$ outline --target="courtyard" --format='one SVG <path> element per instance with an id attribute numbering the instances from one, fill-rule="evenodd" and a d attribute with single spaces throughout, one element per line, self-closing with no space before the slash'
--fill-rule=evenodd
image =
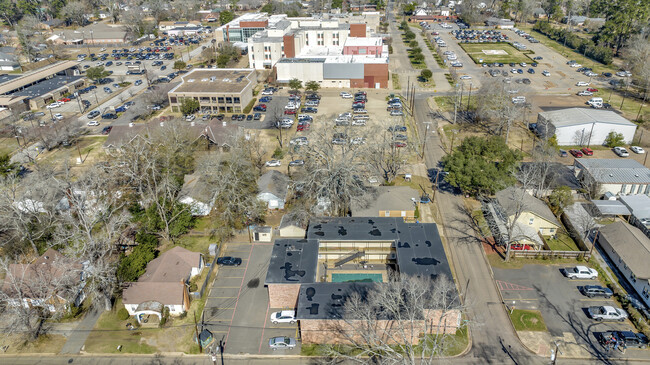
<path id="1" fill-rule="evenodd" d="M 474 62 L 478 64 L 483 63 L 513 63 L 532 62 L 532 60 L 527 54 L 531 54 L 531 51 L 527 51 L 523 52 L 518 50 L 509 43 L 459 43 L 460 47 L 471 57 Z"/>

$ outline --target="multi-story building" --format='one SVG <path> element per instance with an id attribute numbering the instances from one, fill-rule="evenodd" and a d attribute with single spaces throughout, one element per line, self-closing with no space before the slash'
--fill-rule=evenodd
<path id="1" fill-rule="evenodd" d="M 252 92 L 254 85 L 255 70 L 249 69 L 195 69 L 184 75 L 180 84 L 169 91 L 168 96 L 172 111 L 179 112 L 184 98 L 192 98 L 199 101 L 201 113 L 240 113 L 253 98 Z"/>

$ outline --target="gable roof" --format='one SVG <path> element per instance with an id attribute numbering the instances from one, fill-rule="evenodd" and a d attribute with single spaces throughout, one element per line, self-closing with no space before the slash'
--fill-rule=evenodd
<path id="1" fill-rule="evenodd" d="M 626 264 L 638 278 L 646 279 L 650 279 L 650 265 L 647 264 L 650 262 L 650 239 L 642 233 L 639 229 L 621 221 L 620 221 L 600 227 L 600 235 L 603 236 L 616 251 Z"/>
<path id="2" fill-rule="evenodd" d="M 541 217 L 550 222 L 559 226 L 557 219 L 546 204 L 542 201 L 516 187 L 509 187 L 496 193 L 496 200 L 509 217 L 517 213 L 518 205 L 517 198 L 521 196 L 522 198 L 522 205 L 523 211 L 533 213 Z"/>
<path id="3" fill-rule="evenodd" d="M 211 204 L 214 197 L 216 191 L 216 187 L 211 184 L 207 183 L 206 179 L 202 175 L 194 174 L 189 174 L 184 176 L 184 184 L 179 194 L 180 197 L 189 197 L 196 201 L 202 202 L 207 204 Z"/>
<path id="4" fill-rule="evenodd" d="M 130 284 L 127 288 L 123 290 L 123 304 L 138 304 L 150 301 L 158 302 L 164 305 L 180 305 L 184 303 L 183 299 L 185 287 L 185 284 L 178 282 L 135 282 Z"/>
<path id="5" fill-rule="evenodd" d="M 270 193 L 279 198 L 283 199 L 287 196 L 289 182 L 290 180 L 288 176 L 276 170 L 272 170 L 267 172 L 260 177 L 257 182 L 260 194 L 266 193 Z"/>
<path id="6" fill-rule="evenodd" d="M 146 272 L 139 278 L 138 282 L 185 282 L 190 276 L 192 268 L 199 267 L 201 254 L 197 252 L 193 252 L 179 246 L 177 246 L 160 255 L 159 257 L 151 261 L 147 266 Z"/>
<path id="7" fill-rule="evenodd" d="M 352 204 L 352 215 L 365 217 L 378 215 L 380 211 L 392 210 L 397 211 L 410 211 L 416 209 L 412 199 L 419 199 L 419 192 L 412 188 L 407 186 L 381 186 L 376 188 L 377 192 L 377 196 L 373 199 L 370 199 L 370 204 L 366 207 L 356 202 Z"/>

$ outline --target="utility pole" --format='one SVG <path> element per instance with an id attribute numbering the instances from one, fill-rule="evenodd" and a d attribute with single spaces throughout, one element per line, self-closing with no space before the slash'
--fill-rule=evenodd
<path id="1" fill-rule="evenodd" d="M 470 105 L 471 97 L 472 85 L 473 87 L 472 83 L 470 83 L 470 87 L 468 95 L 468 99 L 467 110 L 468 114 L 470 110 Z"/>

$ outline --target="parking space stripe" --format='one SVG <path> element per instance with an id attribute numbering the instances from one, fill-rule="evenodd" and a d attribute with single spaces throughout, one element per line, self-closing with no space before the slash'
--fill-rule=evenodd
<path id="1" fill-rule="evenodd" d="M 225 341 L 228 342 L 228 341 L 230 330 L 232 326 L 232 321 L 234 320 L 234 316 L 236 312 L 236 307 L 237 309 L 239 299 L 242 291 L 242 287 L 244 283 L 244 279 L 249 265 L 251 256 L 252 256 L 253 246 L 251 246 L 248 258 L 246 261 L 246 266 L 239 289 L 235 305 L 235 310 L 233 310 L 233 312 L 228 330 Z"/>
<path id="2" fill-rule="evenodd" d="M 267 305 L 267 309 L 265 317 L 264 325 L 262 331 L 258 353 L 261 353 L 261 349 L 264 337 L 264 332 L 266 327 L 268 315 L 270 307 L 270 300 L 269 303 Z"/>

